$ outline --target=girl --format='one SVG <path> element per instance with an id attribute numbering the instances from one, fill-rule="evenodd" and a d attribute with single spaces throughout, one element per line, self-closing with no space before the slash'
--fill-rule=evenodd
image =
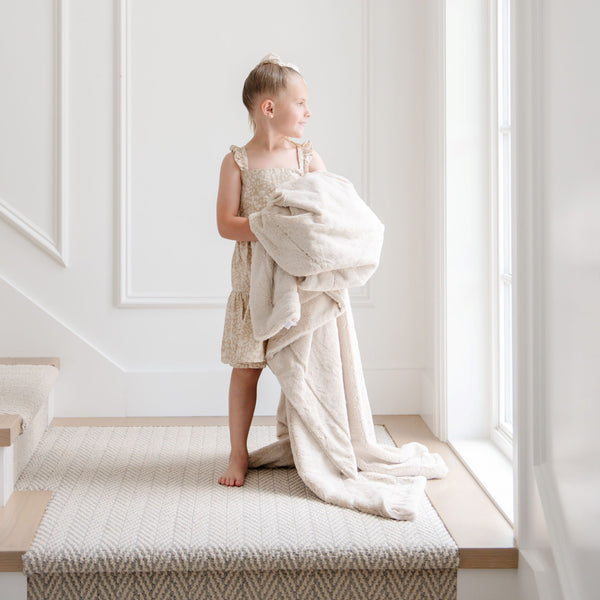
<path id="1" fill-rule="evenodd" d="M 248 216 L 264 207 L 268 198 L 278 185 L 288 180 L 316 170 L 325 170 L 325 165 L 308 140 L 301 145 L 289 138 L 301 138 L 307 121 L 310 116 L 306 83 L 294 65 L 282 63 L 277 55 L 269 54 L 253 69 L 245 80 L 242 99 L 247 109 L 254 136 L 244 147 L 232 146 L 222 162 L 217 202 L 217 222 L 219 234 L 224 238 L 236 240 L 232 261 L 232 290 L 227 303 L 221 350 L 221 361 L 232 366 L 229 394 L 229 421 L 231 449 L 228 468 L 218 481 L 221 485 L 242 486 L 248 466 L 247 438 L 256 403 L 257 383 L 265 365 L 266 341 L 257 341 L 253 336 L 249 307 L 250 273 L 253 242 L 257 240 L 249 228 Z"/>

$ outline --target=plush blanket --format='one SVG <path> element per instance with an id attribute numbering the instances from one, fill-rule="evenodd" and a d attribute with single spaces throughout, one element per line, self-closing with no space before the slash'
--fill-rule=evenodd
<path id="1" fill-rule="evenodd" d="M 282 390 L 277 412 L 277 441 L 250 453 L 249 467 L 295 466 L 302 480 L 320 499 L 342 506 L 401 520 L 413 520 L 424 491 L 426 479 L 443 477 L 447 470 L 442 458 L 419 443 L 408 443 L 399 448 L 377 444 L 362 368 L 349 297 L 348 288 L 363 285 L 378 267 L 385 227 L 357 193 L 348 179 L 328 172 L 313 172 L 279 186 L 264 208 L 249 217 L 250 227 L 259 242 L 253 242 L 251 273 L 250 307 L 254 336 L 267 341 L 267 364 L 279 380 Z"/>

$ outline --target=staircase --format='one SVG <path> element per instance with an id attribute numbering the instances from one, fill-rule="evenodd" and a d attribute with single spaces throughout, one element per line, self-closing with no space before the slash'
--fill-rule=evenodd
<path id="1" fill-rule="evenodd" d="M 51 491 L 14 491 L 15 483 L 34 452 L 53 417 L 54 401 L 53 389 L 60 367 L 60 358 L 12 358 L 0 358 L 0 587 L 2 600 L 24 600 L 26 596 L 26 579 L 22 572 L 22 556 L 29 548 L 51 497 Z"/>
<path id="2" fill-rule="evenodd" d="M 42 486 L 36 490 L 24 490 L 21 482 L 14 492 L 14 486 L 45 432 L 53 417 L 53 384 L 60 366 L 59 359 L 0 358 L 0 369 L 5 377 L 12 370 L 11 389 L 0 394 L 0 444 L 2 455 L 2 506 L 0 510 L 0 600 L 27 600 L 27 584 L 22 557 L 29 550 L 44 515 L 46 522 L 51 511 L 47 507 L 53 494 Z M 485 496 L 445 445 L 435 441 L 420 418 L 380 416 L 373 420 L 386 428 L 397 445 L 409 440 L 420 440 L 433 450 L 442 452 L 451 469 L 451 476 L 444 480 L 429 482 L 428 494 L 451 534 L 459 544 L 460 562 L 458 600 L 471 600 L 477 596 L 467 589 L 479 571 L 490 579 L 493 572 L 498 593 L 493 599 L 511 597 L 505 592 L 514 591 L 518 553 L 513 543 L 511 530 L 487 503 Z M 227 425 L 226 417 L 202 417 L 138 418 L 104 419 L 61 418 L 53 420 L 52 427 L 119 426 L 181 426 L 214 424 Z M 2 401 L 10 393 L 12 397 L 34 392 L 31 385 L 14 378 L 15 373 L 24 376 L 26 365 L 40 365 L 55 378 L 36 377 L 38 403 L 31 402 L 19 412 L 11 403 L 11 410 L 2 409 Z M 333 586 L 337 591 L 327 596 L 334 598 L 341 588 L 356 590 L 365 584 L 369 570 L 354 570 L 349 573 L 360 577 L 355 581 L 346 573 L 335 581 L 328 575 L 318 586 Z M 254 587 L 258 598 L 264 597 L 265 582 L 250 580 L 242 571 L 236 575 L 240 580 L 235 582 L 228 571 L 221 592 L 237 586 L 248 591 Z M 74 580 L 77 588 L 88 585 L 88 591 L 101 584 L 115 593 L 110 598 L 118 598 L 126 586 L 123 577 L 99 583 L 81 575 Z M 398 569 L 377 571 L 372 582 L 367 585 L 373 590 L 382 584 L 397 588 Z M 207 584 L 205 577 L 195 582 L 185 571 L 177 586 L 192 587 Z M 286 588 L 298 587 L 302 581 L 296 571 L 274 571 L 292 578 Z M 278 505 L 291 499 L 305 487 L 298 484 L 298 488 L 278 497 Z M 49 599 L 54 585 L 51 573 L 41 584 Z M 255 417 L 253 424 L 274 424 L 273 418 Z M 162 504 L 169 510 L 181 510 L 181 503 L 170 501 Z M 173 476 L 169 468 L 161 471 L 166 478 Z M 171 488 L 178 493 L 185 488 L 178 485 Z M 339 526 L 334 531 L 349 531 L 347 527 Z M 143 587 L 147 582 L 136 582 L 133 587 Z M 460 515 L 470 514 L 467 524 Z M 392 578 L 388 582 L 381 576 L 387 574 Z M 210 486 L 221 492 L 227 493 L 218 486 Z M 153 587 L 160 587 L 159 582 L 152 582 Z M 49 442 L 47 436 L 40 449 Z M 245 494 L 252 493 L 249 484 Z M 267 521 L 266 529 L 274 523 Z M 373 540 L 382 539 L 378 533 Z M 195 487 L 199 480 L 193 477 Z M 265 473 L 254 474 L 263 478 Z M 265 525 L 259 531 L 264 534 Z"/>

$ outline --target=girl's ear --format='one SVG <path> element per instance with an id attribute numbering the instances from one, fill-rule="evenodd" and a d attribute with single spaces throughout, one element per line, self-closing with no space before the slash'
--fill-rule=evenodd
<path id="1" fill-rule="evenodd" d="M 272 118 L 274 114 L 274 101 L 270 98 L 265 98 L 260 106 L 262 114 L 268 118 Z"/>

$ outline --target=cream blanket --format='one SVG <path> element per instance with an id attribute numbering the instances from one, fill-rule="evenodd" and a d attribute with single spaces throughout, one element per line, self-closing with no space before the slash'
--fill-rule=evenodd
<path id="1" fill-rule="evenodd" d="M 254 242 L 251 272 L 250 309 L 255 338 L 268 339 L 266 361 L 280 382 L 282 392 L 277 412 L 277 441 L 250 453 L 249 467 L 295 466 L 304 483 L 321 499 L 334 504 L 401 520 L 413 519 L 424 492 L 426 478 L 442 478 L 448 470 L 442 459 L 417 442 L 408 443 L 399 448 L 376 444 L 373 422 L 365 384 L 347 288 L 363 285 L 377 269 L 383 241 L 384 226 L 360 197 L 346 178 L 326 172 L 313 172 L 279 186 L 264 209 L 249 216 L 250 228 L 260 241 Z"/>

